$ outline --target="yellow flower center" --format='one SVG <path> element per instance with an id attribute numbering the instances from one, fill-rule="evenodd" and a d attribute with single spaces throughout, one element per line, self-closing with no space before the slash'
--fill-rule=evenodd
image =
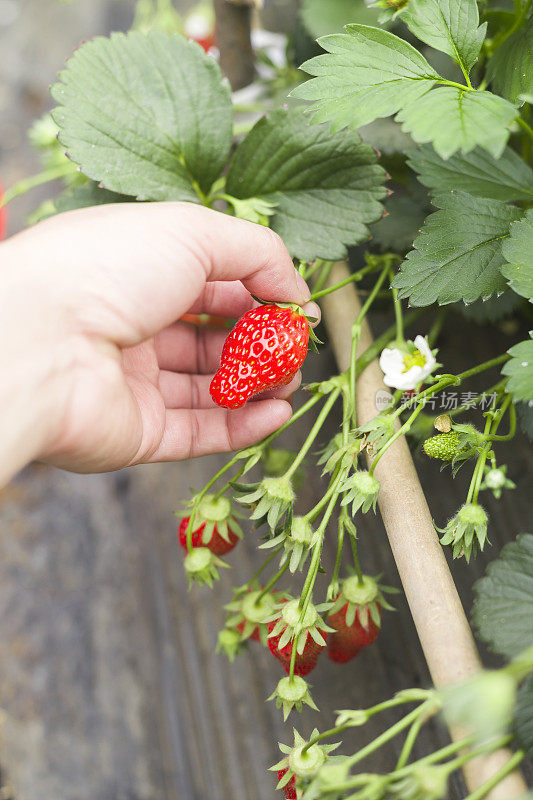
<path id="1" fill-rule="evenodd" d="M 415 366 L 419 366 L 423 367 L 426 363 L 426 358 L 418 349 L 413 353 L 405 355 L 403 360 L 404 366 L 403 373 L 407 372 L 410 369 Z"/>

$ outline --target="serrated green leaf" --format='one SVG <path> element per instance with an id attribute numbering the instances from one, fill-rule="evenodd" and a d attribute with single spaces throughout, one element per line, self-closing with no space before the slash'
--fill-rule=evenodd
<path id="1" fill-rule="evenodd" d="M 420 234 L 414 242 L 414 250 L 409 253 L 392 285 L 400 290 L 400 297 L 408 297 L 411 305 L 418 306 L 428 305 L 436 301 L 445 304 L 462 300 L 469 303 L 505 289 L 505 283 L 500 273 L 503 257 L 501 250 L 502 240 L 509 235 L 509 224 L 520 216 L 520 210 L 495 200 L 477 198 L 464 192 L 455 192 L 435 198 L 434 203 L 441 209 L 428 217 Z"/>
<path id="2" fill-rule="evenodd" d="M 511 101 L 523 104 L 524 100 L 521 96 L 533 94 L 533 18 L 530 18 L 524 27 L 512 33 L 494 53 L 487 63 L 487 80 L 496 92 Z"/>
<path id="3" fill-rule="evenodd" d="M 476 61 L 485 36 L 487 24 L 479 25 L 479 14 L 476 0 L 409 0 L 409 4 L 402 15 L 402 19 L 419 39 L 434 48 L 447 54 L 468 73 Z"/>
<path id="4" fill-rule="evenodd" d="M 395 122 L 393 118 L 389 117 L 375 120 L 367 125 L 360 128 L 358 132 L 364 142 L 370 144 L 381 153 L 387 155 L 398 153 L 406 153 L 417 147 L 409 135 L 403 132 L 400 125 Z"/>
<path id="5" fill-rule="evenodd" d="M 443 86 L 435 89 L 405 107 L 397 116 L 397 120 L 402 123 L 403 130 L 409 133 L 415 141 L 421 144 L 431 142 L 436 151 L 443 159 L 447 159 L 458 150 L 466 154 L 477 146 L 487 149 L 496 159 L 502 154 L 509 136 L 508 126 L 516 116 L 516 109 L 507 101 L 487 91 L 466 91 L 450 86 Z"/>
<path id="6" fill-rule="evenodd" d="M 502 368 L 502 373 L 509 377 L 506 387 L 508 392 L 513 395 L 513 401 L 533 401 L 533 332 L 530 332 L 530 339 L 519 343 L 511 348 L 508 352 L 512 357 Z"/>
<path id="7" fill-rule="evenodd" d="M 312 37 L 317 38 L 331 33 L 340 32 L 347 23 L 361 23 L 370 25 L 377 24 L 380 11 L 376 8 L 368 7 L 364 0 L 313 0 L 302 0 L 300 14 L 303 24 Z"/>
<path id="8" fill-rule="evenodd" d="M 533 209 L 529 209 L 524 217 L 511 225 L 509 238 L 503 243 L 502 248 L 503 254 L 507 262 L 502 268 L 502 274 L 509 280 L 509 284 L 515 292 L 529 299 L 533 299 Z"/>
<path id="9" fill-rule="evenodd" d="M 56 211 L 60 213 L 80 208 L 91 207 L 97 205 L 124 202 L 132 202 L 132 198 L 125 195 L 115 193 L 101 188 L 94 181 L 90 181 L 85 184 L 74 188 L 73 190 L 65 192 L 55 199 L 54 204 Z"/>
<path id="10" fill-rule="evenodd" d="M 426 60 L 417 50 L 405 41 L 387 31 L 362 25 L 348 25 L 345 33 L 320 38 L 319 43 L 327 53 L 316 57 L 304 63 L 300 68 L 315 77 L 295 88 L 292 95 L 305 100 L 314 101 L 309 111 L 315 111 L 314 122 L 331 121 L 334 131 L 346 126 L 356 127 L 370 123 L 377 118 L 390 116 L 406 105 L 418 99 L 433 86 L 439 77 Z"/>
<path id="11" fill-rule="evenodd" d="M 473 611 L 473 620 L 482 639 L 491 646 L 494 651 L 509 658 L 513 658 L 533 643 L 533 534 L 521 534 L 516 541 L 506 545 L 502 550 L 499 558 L 489 565 L 486 575 L 475 584 L 476 599 Z"/>
<path id="12" fill-rule="evenodd" d="M 466 154 L 456 154 L 446 160 L 440 157 L 430 145 L 424 145 L 409 153 L 408 163 L 414 171 L 418 173 L 418 180 L 431 190 L 432 195 L 455 189 L 458 185 L 464 191 L 472 195 L 504 201 L 513 201 L 533 198 L 533 171 L 513 149 L 506 148 L 498 160 L 479 147 Z"/>
<path id="13" fill-rule="evenodd" d="M 527 758 L 533 758 L 533 676 L 529 676 L 518 692 L 514 720 L 513 729 L 518 741 L 519 746 L 525 751 Z"/>
<path id="14" fill-rule="evenodd" d="M 80 165 L 83 173 L 113 191 L 149 200 L 182 200 L 199 201 L 198 187 L 205 193 L 222 171 L 230 150 L 232 133 L 232 108 L 229 90 L 214 59 L 206 55 L 196 43 L 186 41 L 182 36 L 153 31 L 145 35 L 137 32 L 112 34 L 110 38 L 99 37 L 81 46 L 69 60 L 51 94 L 59 105 L 52 114 L 60 129 L 59 137 L 71 159 Z"/>
<path id="15" fill-rule="evenodd" d="M 382 185 L 385 175 L 370 147 L 363 144 L 356 133 L 347 131 L 332 135 L 325 126 L 310 126 L 301 110 L 297 109 L 278 110 L 260 119 L 236 150 L 231 162 L 226 181 L 226 192 L 236 198 L 259 197 L 276 205 L 270 221 L 271 227 L 281 236 L 292 255 L 308 261 L 316 258 L 339 259 L 346 257 L 346 247 L 369 237 L 367 225 L 382 215 L 381 200 L 387 192 Z"/>

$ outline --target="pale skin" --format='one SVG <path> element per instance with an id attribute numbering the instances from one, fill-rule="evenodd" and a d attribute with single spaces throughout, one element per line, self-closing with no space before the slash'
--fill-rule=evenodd
<path id="1" fill-rule="evenodd" d="M 255 305 L 250 293 L 262 298 L 306 304 L 310 293 L 279 237 L 266 228 L 186 203 L 104 205 L 56 216 L 0 243 L 1 294 L 0 299 L 0 486 L 28 462 L 37 459 L 76 472 L 102 472 L 140 463 L 171 461 L 242 448 L 262 439 L 289 419 L 292 409 L 287 399 L 300 383 L 299 375 L 288 385 L 233 412 L 216 407 L 209 396 L 209 382 L 218 365 L 225 332 L 197 327 L 178 321 L 184 313 L 204 313 L 237 318 Z M 305 310 L 316 317 L 319 311 L 313 304 Z"/>

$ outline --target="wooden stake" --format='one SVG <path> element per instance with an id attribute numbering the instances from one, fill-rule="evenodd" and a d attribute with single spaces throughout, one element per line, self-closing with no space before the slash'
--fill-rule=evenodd
<path id="1" fill-rule="evenodd" d="M 217 43 L 220 53 L 220 64 L 223 72 L 229 80 L 233 91 L 245 87 L 253 81 L 255 74 L 254 57 L 250 39 L 252 7 L 248 4 L 238 4 L 224 0 L 214 0 L 216 36 Z"/>
<path id="2" fill-rule="evenodd" d="M 401 437 L 383 456 L 376 467 L 375 475 L 381 483 L 378 502 L 393 554 L 434 685 L 438 688 L 465 680 L 482 668 L 474 639 L 436 532 L 405 438 Z M 339 368 L 343 371 L 349 367 L 351 344 L 351 326 L 361 306 L 353 283 L 321 299 L 325 321 Z M 357 409 L 360 425 L 376 416 L 376 394 L 385 388 L 378 362 L 373 362 L 360 375 L 357 385 Z M 474 759 L 464 767 L 465 779 L 470 791 L 475 790 L 507 762 L 510 756 L 509 750 L 501 750 L 492 754 Z M 487 795 L 487 800 L 513 800 L 528 791 L 521 775 L 517 772 L 509 775 Z M 349 275 L 346 264 L 340 261 L 334 265 L 329 278 L 329 285 L 334 285 Z M 359 344 L 361 352 L 372 343 L 372 334 L 365 319 Z M 462 739 L 466 732 L 450 729 L 452 740 Z"/>

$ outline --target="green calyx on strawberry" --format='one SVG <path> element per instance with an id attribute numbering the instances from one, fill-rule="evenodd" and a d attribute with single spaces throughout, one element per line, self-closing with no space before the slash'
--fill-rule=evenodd
<path id="1" fill-rule="evenodd" d="M 344 506 L 352 502 L 352 515 L 353 517 L 360 508 L 364 514 L 372 507 L 375 513 L 377 499 L 380 487 L 379 481 L 371 475 L 368 471 L 358 470 L 348 477 L 341 486 L 344 495 L 341 505 Z"/>
<path id="2" fill-rule="evenodd" d="M 283 759 L 269 769 L 278 772 L 280 779 L 276 788 L 283 789 L 295 779 L 296 797 L 302 797 L 303 791 L 322 768 L 329 760 L 329 754 L 338 747 L 341 743 L 323 744 L 315 742 L 309 746 L 309 742 L 313 742 L 319 734 L 318 730 L 314 729 L 309 740 L 306 740 L 294 729 L 294 743 L 292 747 L 284 744 L 279 745 L 281 752 L 285 754 Z"/>
<path id="3" fill-rule="evenodd" d="M 324 465 L 322 475 L 331 474 L 338 467 L 342 470 L 348 470 L 354 463 L 363 443 L 362 438 L 352 434 L 349 435 L 347 443 L 343 445 L 343 435 L 339 432 L 323 450 L 317 465 Z"/>
<path id="4" fill-rule="evenodd" d="M 279 604 L 269 623 L 268 645 L 271 652 L 282 664 L 286 672 L 289 673 L 293 650 L 295 646 L 294 674 L 301 676 L 308 674 L 316 665 L 318 658 L 326 646 L 328 633 L 332 630 L 320 617 L 319 612 L 328 610 L 331 604 L 314 605 L 310 602 L 302 615 L 300 607 L 300 601 L 295 598 Z"/>
<path id="5" fill-rule="evenodd" d="M 319 711 L 309 692 L 309 687 L 307 683 L 301 676 L 295 675 L 292 676 L 287 676 L 281 679 L 272 695 L 268 699 L 268 701 L 276 699 L 276 708 L 282 708 L 284 721 L 286 721 L 292 709 L 295 708 L 300 713 L 305 703 L 315 710 Z"/>
<path id="6" fill-rule="evenodd" d="M 211 589 L 213 586 L 213 581 L 220 579 L 218 568 L 227 567 L 229 566 L 206 547 L 198 547 L 187 553 L 184 560 L 184 567 L 189 579 L 189 589 L 194 581 L 200 585 L 207 584 Z"/>
<path id="7" fill-rule="evenodd" d="M 318 533 L 313 530 L 311 525 L 306 517 L 296 516 L 289 519 L 288 530 L 285 527 L 280 534 L 260 545 L 258 549 L 270 549 L 283 544 L 283 551 L 280 562 L 280 568 L 289 560 L 289 570 L 292 574 L 297 570 L 302 569 L 308 557 L 310 550 L 316 542 Z"/>
<path id="8" fill-rule="evenodd" d="M 462 506 L 454 517 L 449 521 L 444 529 L 437 528 L 437 531 L 443 534 L 440 540 L 442 545 L 452 545 L 453 559 L 464 556 L 468 564 L 472 554 L 476 555 L 478 549 L 483 550 L 487 537 L 488 516 L 482 507 L 476 503 L 467 503 Z"/>
<path id="9" fill-rule="evenodd" d="M 394 780 L 389 786 L 390 800 L 444 800 L 448 795 L 448 782 L 450 771 L 446 765 L 434 765 L 428 764 L 413 767 L 409 774 Z"/>
<path id="10" fill-rule="evenodd" d="M 495 498 L 500 499 L 503 489 L 512 489 L 516 488 L 516 484 L 506 477 L 507 466 L 505 465 L 499 467 L 495 466 L 485 466 L 484 471 L 484 479 L 480 486 L 480 490 L 491 490 Z"/>
<path id="11" fill-rule="evenodd" d="M 281 596 L 279 593 L 273 594 L 269 592 L 265 593 L 259 588 L 254 590 L 248 589 L 246 594 L 235 597 L 233 601 L 226 605 L 225 609 L 233 613 L 226 626 L 238 631 L 241 641 L 249 639 L 259 641 L 266 646 L 268 635 L 268 623 L 271 618 L 277 602 Z"/>
<path id="12" fill-rule="evenodd" d="M 241 654 L 244 644 L 242 637 L 238 630 L 230 628 L 226 628 L 219 632 L 215 652 L 218 653 L 224 653 L 232 664 L 235 658 L 235 657 Z"/>
<path id="13" fill-rule="evenodd" d="M 328 655 L 331 660 L 338 663 L 344 663 L 356 657 L 362 649 L 370 644 L 377 638 L 381 624 L 381 612 L 383 608 L 391 610 L 392 606 L 386 600 L 383 593 L 394 591 L 392 588 L 380 586 L 376 579 L 366 575 L 362 576 L 362 580 L 355 574 L 343 581 L 341 590 L 328 615 L 328 622 L 334 629 L 328 640 Z"/>
<path id="14" fill-rule="evenodd" d="M 425 440 L 422 445 L 425 452 L 429 457 L 451 463 L 452 469 L 456 472 L 459 465 L 469 459 L 477 457 L 481 449 L 486 443 L 481 432 L 469 424 L 454 424 L 449 432 L 440 433 Z"/>
<path id="15" fill-rule="evenodd" d="M 231 484 L 242 494 L 238 499 L 239 503 L 254 508 L 249 518 L 258 522 L 265 519 L 273 532 L 287 511 L 291 510 L 295 497 L 290 480 L 282 476 L 264 478 L 260 483 L 252 484 Z"/>
<path id="16" fill-rule="evenodd" d="M 194 516 L 193 527 L 191 534 L 191 547 L 206 547 L 218 556 L 224 555 L 232 550 L 243 535 L 242 530 L 236 518 L 237 514 L 232 508 L 230 500 L 225 497 L 218 497 L 207 493 L 199 503 Z M 188 550 L 188 532 L 190 517 L 181 518 L 179 529 L 179 541 L 184 550 Z"/>
<path id="17" fill-rule="evenodd" d="M 297 373 L 306 357 L 309 341 L 313 336 L 308 319 L 299 306 L 288 303 L 269 303 L 255 308 L 246 313 L 237 323 L 226 339 L 221 356 L 221 364 L 210 385 L 210 394 L 216 404 L 229 409 L 240 408 L 253 396 L 263 391 L 272 389 L 288 384 Z"/>
<path id="18" fill-rule="evenodd" d="M 357 429 L 357 433 L 365 435 L 365 448 L 370 455 L 374 455 L 394 434 L 394 419 L 386 414 L 379 414 L 371 420 Z"/>

